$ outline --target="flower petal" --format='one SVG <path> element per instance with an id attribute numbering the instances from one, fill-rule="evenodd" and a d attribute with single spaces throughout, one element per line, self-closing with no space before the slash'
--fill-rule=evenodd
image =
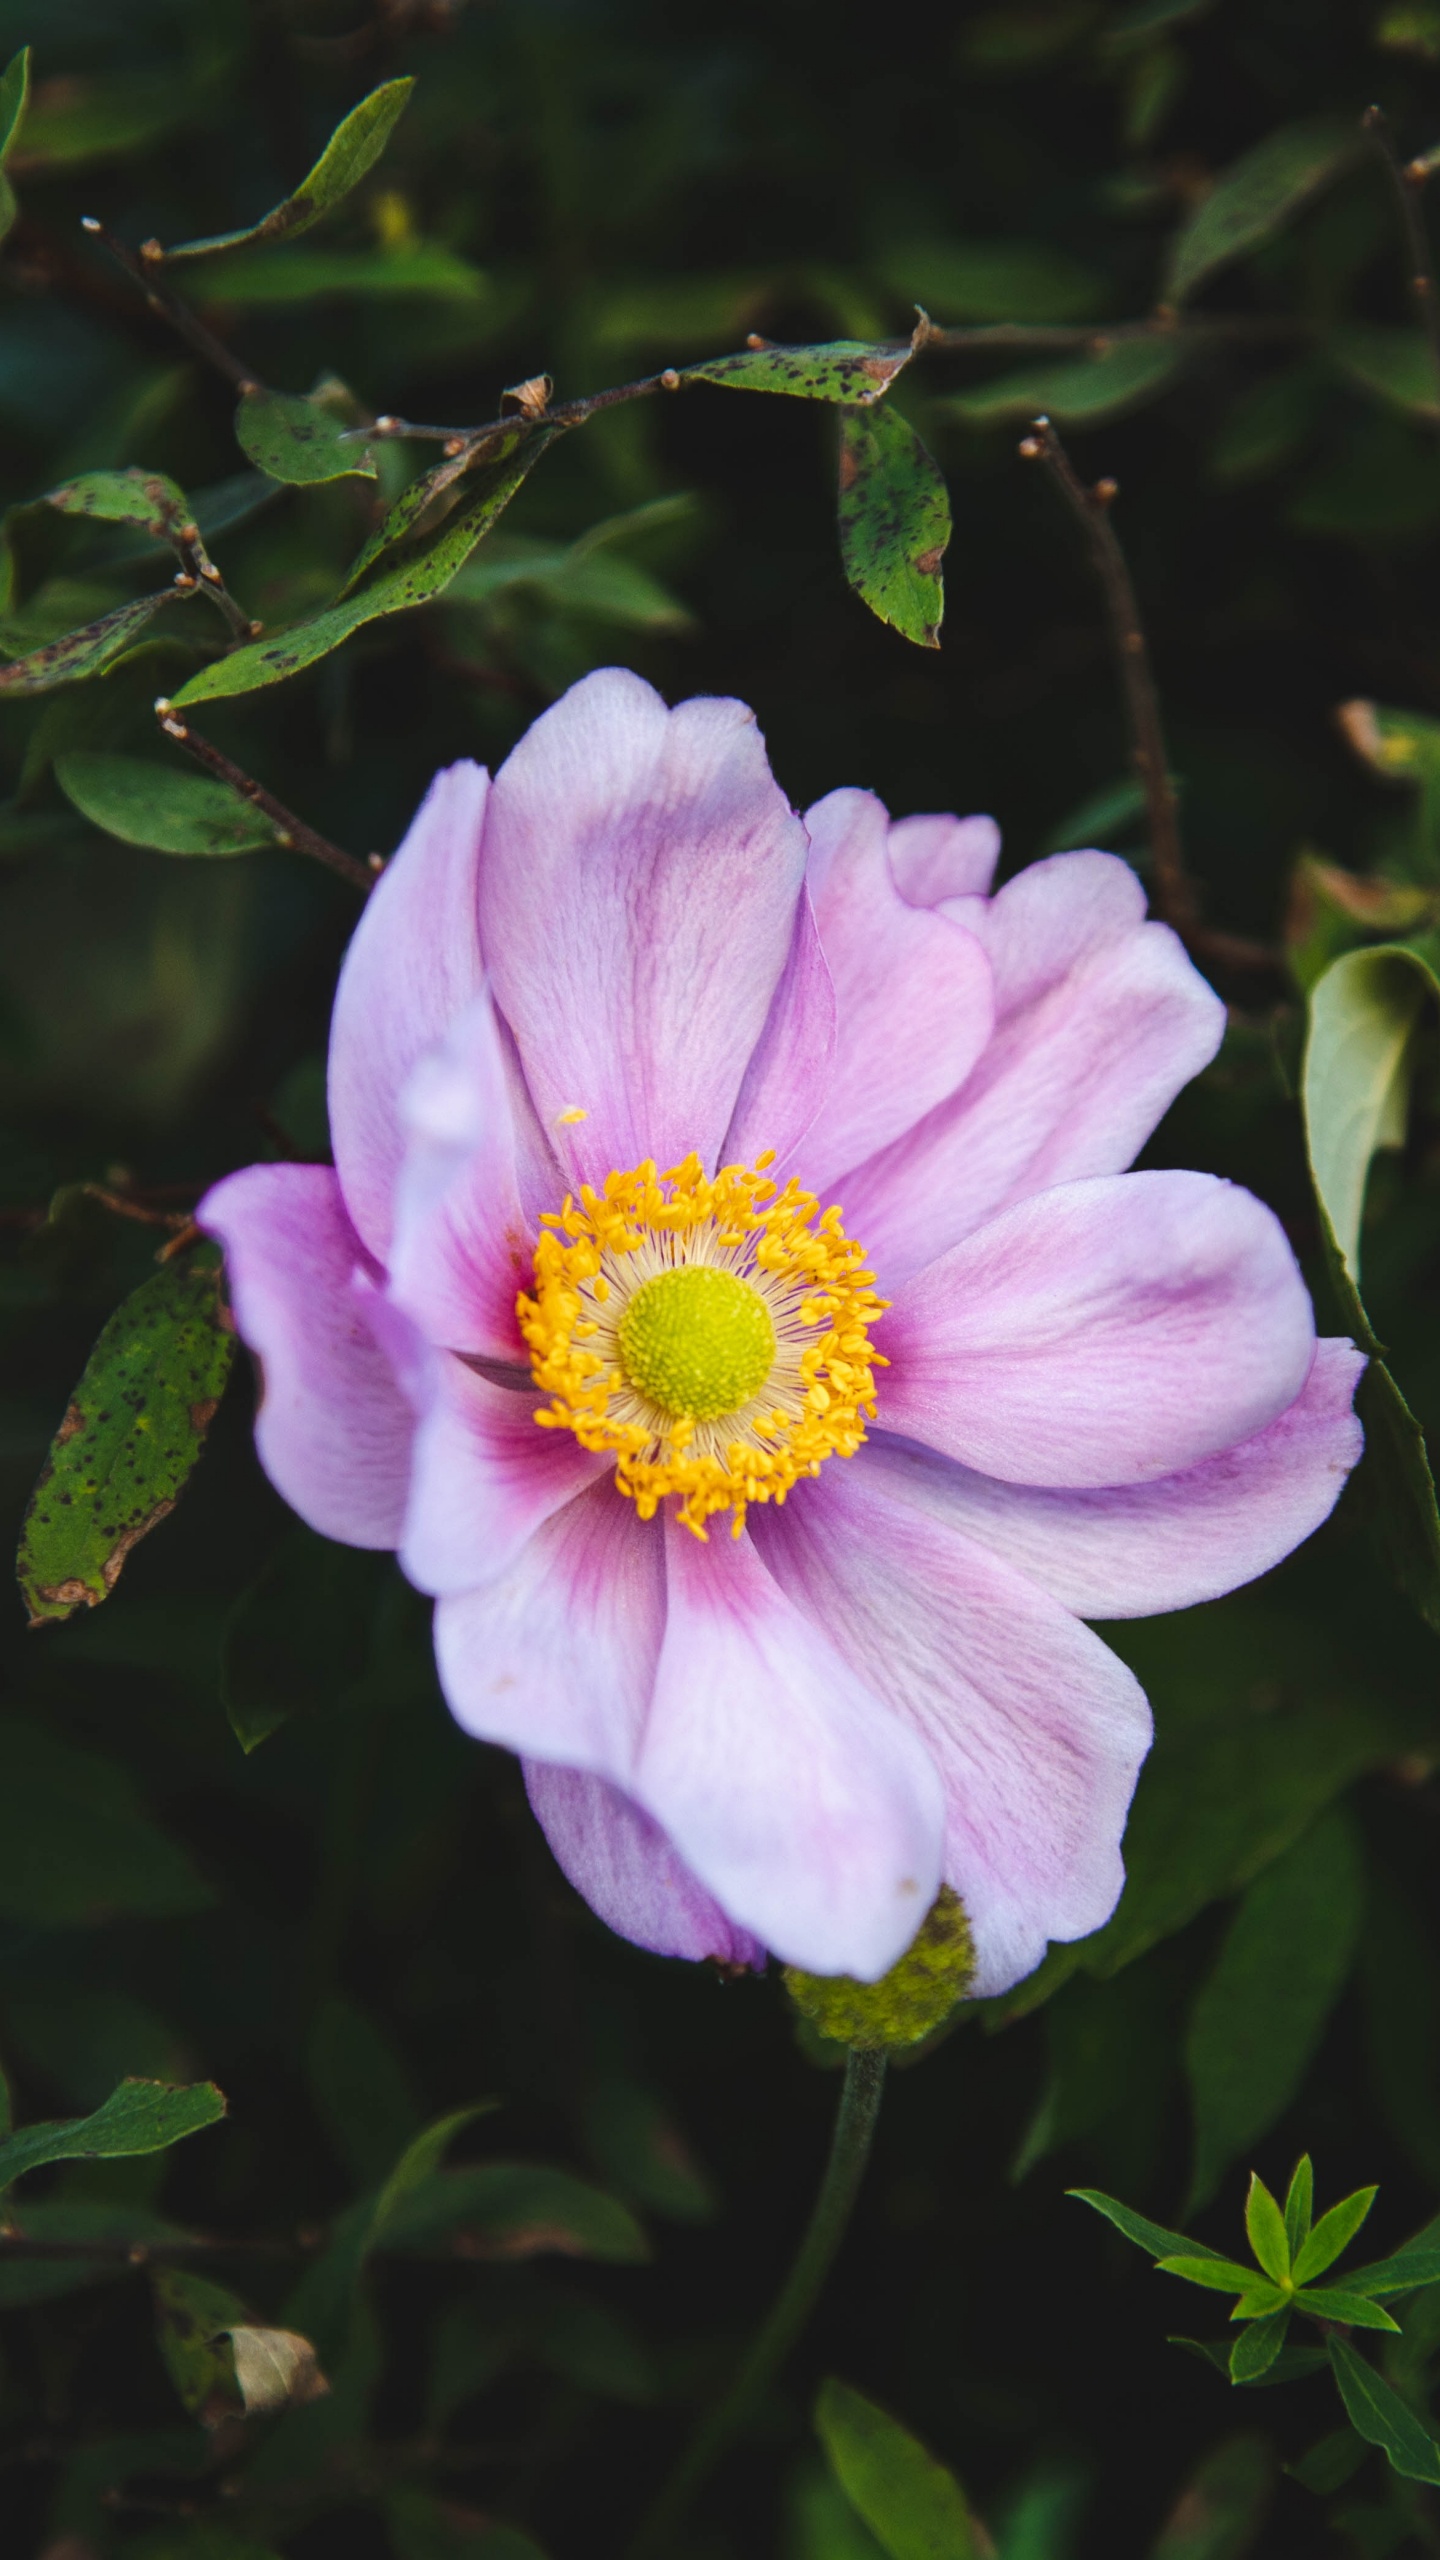
<path id="1" fill-rule="evenodd" d="M 1237 1185 L 1193 1172 L 1147 1171 L 1057 1187 L 1005 1211 L 910 1282 L 880 1324 L 880 1347 L 892 1366 L 881 1375 L 877 1419 L 884 1428 L 935 1447 L 969 1467 L 1012 1483 L 1079 1487 L 1136 1484 L 1173 1474 L 1264 1429 L 1300 1394 L 1314 1357 L 1313 1312 L 1292 1253 L 1274 1214 Z"/>
<path id="2" fill-rule="evenodd" d="M 1362 1450 L 1363 1432 L 1350 1402 L 1365 1359 L 1347 1340 L 1319 1340 L 1311 1372 L 1297 1399 L 1265 1429 L 1189 1469 L 1139 1485 L 1077 1490 L 1009 1484 L 971 1471 L 926 1450 L 877 1435 L 868 1446 L 875 1464 L 934 1516 L 1000 1556 L 1074 1612 L 1086 1618 L 1121 1619 L 1185 1608 L 1222 1595 L 1266 1572 L 1313 1533 L 1329 1514 Z"/>
<path id="3" fill-rule="evenodd" d="M 930 908 L 946 897 L 988 894 L 1001 847 L 1000 830 L 990 816 L 918 815 L 892 822 L 889 843 L 890 864 L 901 895 L 912 905 Z"/>
<path id="4" fill-rule="evenodd" d="M 347 951 L 337 987 L 329 1053 L 329 1108 L 335 1159 L 350 1216 L 371 1251 L 384 1260 L 391 1234 L 394 1188 L 405 1143 L 399 1117 L 400 1094 L 416 1061 L 437 1044 L 480 987 L 482 973 L 476 890 L 479 850 L 489 777 L 473 763 L 460 763 L 438 774 L 398 851 L 377 880 Z"/>
<path id="5" fill-rule="evenodd" d="M 939 1782 L 921 1741 L 884 1708 L 776 1584 L 748 1540 L 716 1537 L 704 1544 L 667 1519 L 667 1624 L 633 1791 L 721 1907 L 786 1961 L 814 1970 L 876 1978 L 905 1950 L 939 1887 L 942 1813 Z"/>
<path id="6" fill-rule="evenodd" d="M 1110 1915 L 1123 1881 L 1120 1845 L 1128 1804 L 1152 1732 L 1148 1706 L 1132 1674 L 1089 1629 L 997 1558 L 958 1536 L 923 1505 L 898 1498 L 893 1473 L 874 1466 L 868 1449 L 797 1490 L 782 1510 L 769 1505 L 751 1515 L 756 1543 L 781 1586 L 833 1640 L 869 1689 L 922 1737 L 943 1778 L 947 1812 L 944 1874 L 967 1908 L 978 1953 L 977 1995 L 1006 1990 L 1039 1963 L 1048 1941 L 1087 1935 Z"/>
<path id="7" fill-rule="evenodd" d="M 1062 1182 L 1125 1169 L 1180 1090 L 1214 1055 L 1224 1031 L 1224 1009 L 1167 926 L 1145 922 L 1143 892 L 1126 865 L 1103 853 L 1072 853 L 1037 862 L 989 900 L 955 898 L 944 909 L 982 940 L 996 977 L 997 1022 L 991 1043 L 960 1092 L 845 1180 L 846 1225 L 861 1235 L 884 1285 L 892 1289 L 1012 1201 Z"/>
<path id="8" fill-rule="evenodd" d="M 529 1383 L 519 1390 L 497 1385 L 449 1353 L 432 1354 L 414 1447 L 412 1483 L 400 1551 L 401 1566 L 417 1588 L 435 1595 L 473 1591 L 502 1576 L 540 1525 L 614 1461 L 583 1450 L 569 1432 L 536 1424 L 537 1392 Z"/>
<path id="9" fill-rule="evenodd" d="M 500 1025 L 484 988 L 453 1027 L 445 1044 L 422 1059 L 408 1079 L 400 1105 L 408 1142 L 397 1188 L 396 1224 L 390 1258 L 391 1296 L 434 1342 L 454 1350 L 522 1364 L 527 1357 L 515 1314 L 516 1293 L 530 1281 L 533 1259 L 532 1229 L 520 1202 L 510 1084 Z"/>
<path id="10" fill-rule="evenodd" d="M 902 1133 L 962 1084 L 991 1036 L 994 1009 L 990 965 L 976 938 L 945 915 L 906 902 L 892 876 L 888 847 L 890 824 L 884 808 L 870 793 L 841 789 L 806 813 L 812 847 L 809 879 L 824 953 L 835 985 L 839 1024 L 835 1064 L 828 1092 L 801 1150 L 800 1169 L 808 1186 L 821 1191 Z"/>
<path id="11" fill-rule="evenodd" d="M 724 1162 L 750 1164 L 761 1154 L 773 1150 L 777 1170 L 783 1170 L 812 1124 L 825 1099 L 833 1073 L 836 1041 L 836 996 L 808 892 L 802 889 L 797 905 L 790 952 L 763 1031 L 744 1073 L 733 1117 L 721 1151 Z"/>
<path id="12" fill-rule="evenodd" d="M 652 1157 L 663 1167 L 696 1149 L 713 1169 L 789 951 L 806 850 L 805 834 L 770 775 L 754 716 L 740 703 L 696 699 L 671 712 L 640 678 L 612 668 L 585 678 L 532 726 L 496 777 L 487 816 L 481 878 L 481 929 L 498 1003 L 512 1029 L 542 1123 L 572 1178 L 602 1183 L 607 1171 Z"/>
<path id="13" fill-rule="evenodd" d="M 611 1929 L 651 1952 L 697 1960 L 709 1957 L 726 1964 L 764 1968 L 764 1950 L 750 1934 L 736 1927 L 689 1871 L 657 1824 L 634 1802 L 604 1780 L 584 1771 L 531 1761 L 524 1764 L 529 1799 L 559 1865 L 577 1890 Z"/>
<path id="14" fill-rule="evenodd" d="M 329 1166 L 251 1165 L 220 1182 L 200 1201 L 196 1221 L 224 1246 L 229 1289 L 238 1331 L 260 1362 L 263 1383 L 255 1433 L 260 1462 L 282 1496 L 312 1528 L 338 1541 L 370 1549 L 397 1546 L 409 1482 L 413 1424 L 411 1409 L 368 1321 L 365 1299 L 374 1269 L 346 1213 L 337 1176 Z"/>
<path id="15" fill-rule="evenodd" d="M 664 1542 L 657 1523 L 640 1521 L 634 1507 L 609 1480 L 595 1483 L 554 1512 L 524 1544 L 505 1572 L 480 1588 L 441 1598 L 435 1612 L 436 1657 L 442 1688 L 459 1723 L 480 1738 L 541 1759 L 598 1772 L 625 1784 L 630 1776 L 650 1702 L 665 1619 Z"/>

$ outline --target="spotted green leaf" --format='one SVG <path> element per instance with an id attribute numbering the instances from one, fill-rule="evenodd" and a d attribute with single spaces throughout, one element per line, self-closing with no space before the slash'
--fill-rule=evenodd
<path id="1" fill-rule="evenodd" d="M 0 695 L 30 695 L 92 677 L 122 653 L 163 606 L 181 600 L 175 587 L 171 586 L 127 602 L 83 626 L 44 643 L 0 666 Z"/>
<path id="2" fill-rule="evenodd" d="M 832 2470 L 851 2505 L 872 2531 L 890 2560 L 978 2560 L 985 2546 L 958 2481 L 903 2426 L 853 2388 L 832 2377 L 823 2384 L 816 2402 L 815 2423 Z"/>
<path id="3" fill-rule="evenodd" d="M 70 1616 L 79 1606 L 93 1607 L 108 1597 L 133 1547 L 172 1509 L 201 1451 L 232 1363 L 235 1337 L 222 1317 L 218 1269 L 192 1257 L 169 1264 L 130 1295 L 103 1329 L 60 1427 L 26 1513 L 19 1558 L 20 1582 L 34 1623 Z"/>
<path id="4" fill-rule="evenodd" d="M 132 2079 L 122 2082 L 100 2108 L 85 2118 L 28 2125 L 0 2141 L 0 2190 L 35 2168 L 66 2160 L 127 2157 L 158 2152 L 220 2120 L 226 2112 L 226 2100 L 212 2082 L 177 2087 L 161 2082 Z"/>
<path id="5" fill-rule="evenodd" d="M 430 471 L 419 475 L 399 494 L 352 563 L 340 592 L 346 598 L 360 585 L 377 559 L 403 542 L 427 510 L 472 469 L 465 455 L 447 457 Z M 475 466 L 477 478 L 480 470 L 494 471 L 519 451 L 525 440 L 527 430 L 518 424 L 498 438 L 483 464 Z"/>
<path id="6" fill-rule="evenodd" d="M 196 673 L 173 698 L 177 709 L 210 699 L 248 692 L 285 680 L 328 655 L 358 629 L 376 619 L 430 602 L 440 595 L 509 502 L 550 439 L 544 431 L 533 435 L 512 458 L 474 474 L 470 492 L 443 525 L 408 554 L 319 614 L 276 635 L 244 646 Z"/>
<path id="7" fill-rule="evenodd" d="M 191 517 L 191 508 L 183 490 L 165 474 L 132 469 L 90 471 L 46 493 L 46 503 L 61 513 L 90 517 L 101 521 L 136 525 L 158 539 L 170 539 Z"/>
<path id="8" fill-rule="evenodd" d="M 1082 359 L 1025 368 L 936 403 L 942 412 L 970 426 L 982 427 L 1045 415 L 1063 425 L 1093 425 L 1124 414 L 1159 396 L 1180 376 L 1189 351 L 1173 334 L 1161 333 L 1107 344 L 1097 336 L 1093 352 Z"/>
<path id="9" fill-rule="evenodd" d="M 799 347 L 767 346 L 687 366 L 680 378 L 686 382 L 708 382 L 735 388 L 838 403 L 868 405 L 880 399 L 912 357 L 913 344 L 869 344 L 862 341 L 842 340 L 823 345 Z"/>
<path id="10" fill-rule="evenodd" d="M 1266 241 L 1359 156 L 1363 144 L 1354 120 L 1322 118 L 1281 127 L 1221 173 L 1214 187 L 1179 232 L 1172 249 L 1165 285 L 1166 300 L 1179 304 L 1221 268 Z"/>
<path id="11" fill-rule="evenodd" d="M 222 784 L 201 775 L 174 770 L 150 758 L 78 751 L 56 757 L 53 770 L 60 787 L 75 808 L 103 831 L 123 841 L 174 855 L 235 855 L 275 841 L 274 825 Z"/>
<path id="12" fill-rule="evenodd" d="M 838 521 L 841 555 L 850 585 L 877 616 L 919 646 L 937 648 L 944 601 L 940 566 L 951 535 L 950 507 L 943 477 L 916 432 L 896 410 L 883 406 L 840 412 Z"/>
<path id="13" fill-rule="evenodd" d="M 344 476 L 375 477 L 375 464 L 365 443 L 348 432 L 354 422 L 336 402 L 322 394 L 304 396 L 257 389 L 243 395 L 236 416 L 235 437 L 249 459 L 272 478 L 287 484 L 302 485 L 331 481 Z"/>
<path id="14" fill-rule="evenodd" d="M 335 131 L 314 167 L 292 194 L 252 226 L 179 244 L 161 253 L 165 263 L 213 255 L 230 249 L 299 236 L 345 198 L 378 161 L 415 85 L 408 76 L 384 83 L 356 106 Z"/>
<path id="15" fill-rule="evenodd" d="M 1330 2360 L 1350 2422 L 1365 2441 L 1380 2448 L 1393 2468 L 1406 2477 L 1440 2487 L 1440 2447 L 1427 2427 L 1363 2357 L 1346 2341 L 1333 2336 L 1326 2341 Z"/>

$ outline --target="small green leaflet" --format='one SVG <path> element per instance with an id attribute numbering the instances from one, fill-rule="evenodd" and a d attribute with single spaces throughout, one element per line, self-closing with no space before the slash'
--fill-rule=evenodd
<path id="1" fill-rule="evenodd" d="M 849 340 L 804 347 L 764 346 L 686 367 L 678 379 L 836 403 L 868 405 L 880 399 L 913 356 L 915 340 L 894 344 L 872 344 Z"/>
<path id="2" fill-rule="evenodd" d="M 971 426 L 982 427 L 1045 415 L 1064 425 L 1094 425 L 1126 413 L 1161 394 L 1178 378 L 1187 363 L 1188 350 L 1173 334 L 1158 332 L 1108 345 L 1097 335 L 1094 352 L 1082 360 L 1029 367 L 936 403 L 941 412 Z"/>
<path id="3" fill-rule="evenodd" d="M 1305 2285 L 1327 2270 L 1348 2246 L 1368 2216 L 1378 2190 L 1374 2185 L 1357 2191 L 1327 2212 L 1304 2239 L 1294 2255 L 1293 2273 L 1298 2284 Z M 1356 2279 L 1352 2274 L 1350 2286 L 1355 2287 Z"/>
<path id="4" fill-rule="evenodd" d="M 272 637 L 244 646 L 195 674 L 173 698 L 177 709 L 200 701 L 247 692 L 282 681 L 328 655 L 355 631 L 375 619 L 433 601 L 442 592 L 516 492 L 551 438 L 541 429 L 507 462 L 475 473 L 472 491 L 443 525 L 408 556 L 316 616 Z"/>
<path id="5" fill-rule="evenodd" d="M 229 856 L 277 841 L 271 823 L 222 784 L 207 777 L 176 771 L 149 758 L 78 751 L 55 758 L 55 778 L 71 804 L 95 825 L 120 840 L 176 855 Z"/>
<path id="6" fill-rule="evenodd" d="M 816 2403 L 815 2423 L 832 2470 L 851 2505 L 875 2535 L 890 2560 L 980 2560 L 983 2545 L 958 2481 L 900 2424 L 851 2387 L 832 2377 L 823 2384 Z"/>
<path id="7" fill-rule="evenodd" d="M 293 485 L 316 484 L 347 476 L 375 478 L 375 465 L 365 442 L 349 433 L 353 420 L 334 400 L 321 393 L 303 396 L 258 389 L 244 394 L 236 414 L 236 438 L 248 458 L 274 480 Z"/>
<path id="8" fill-rule="evenodd" d="M 1165 300 L 1178 305 L 1226 264 L 1261 245 L 1320 191 L 1357 160 L 1364 146 L 1354 123 L 1329 117 L 1281 127 L 1222 172 L 1215 186 L 1181 230 L 1174 242 L 1165 283 Z"/>
<path id="9" fill-rule="evenodd" d="M 1336 2336 L 1326 2341 L 1333 2372 L 1351 2424 L 1367 2442 L 1382 2449 L 1393 2468 L 1408 2478 L 1440 2486 L 1440 2449 L 1430 2431 L 1350 2344 Z"/>
<path id="10" fill-rule="evenodd" d="M 200 1453 L 233 1360 L 234 1335 L 222 1318 L 218 1267 L 190 1257 L 169 1264 L 137 1289 L 110 1318 L 95 1346 L 32 1496 L 22 1534 L 18 1573 L 34 1625 L 107 1598 L 132 1548 L 171 1510 Z"/>
<path id="11" fill-rule="evenodd" d="M 1313 2214 L 1313 2167 L 1308 2153 L 1297 2162 L 1286 2196 L 1284 2209 L 1287 2243 L 1293 2261 L 1307 2241 L 1311 2231 Z M 1325 2220 L 1329 2222 L 1345 2208 L 1337 2207 Z M 1329 2258 L 1314 2262 L 1317 2269 L 1330 2263 Z"/>
<path id="12" fill-rule="evenodd" d="M 14 55 L 0 78 L 0 239 L 4 238 L 13 226 L 18 210 L 14 189 L 7 173 L 7 164 L 20 130 L 29 96 L 30 49 L 27 45 Z"/>
<path id="13" fill-rule="evenodd" d="M 126 603 L 93 621 L 0 666 L 0 694 L 26 695 L 45 691 L 95 675 L 126 649 L 159 610 L 168 604 L 189 600 L 172 585 Z"/>
<path id="14" fill-rule="evenodd" d="M 408 77 L 387 82 L 358 104 L 335 131 L 317 163 L 291 195 L 253 226 L 184 243 L 163 251 L 149 251 L 157 264 L 208 256 L 239 247 L 299 236 L 345 198 L 378 161 L 416 83 Z"/>
<path id="15" fill-rule="evenodd" d="M 950 506 L 942 474 L 916 433 L 899 412 L 886 405 L 840 411 L 838 520 L 841 557 L 851 586 L 876 615 L 918 646 L 937 648 L 944 605 L 941 565 L 951 532 Z"/>
<path id="16" fill-rule="evenodd" d="M 1282 2283 L 1290 2273 L 1290 2254 L 1284 2217 L 1272 2193 L 1258 2176 L 1252 2172 L 1245 2210 L 1247 2236 L 1256 2260 L 1273 2282 Z"/>
<path id="17" fill-rule="evenodd" d="M 133 2079 L 122 2082 L 100 2108 L 86 2118 L 30 2125 L 0 2141 L 0 2189 L 34 2168 L 65 2160 L 126 2157 L 160 2151 L 223 2118 L 227 2101 L 210 2081 L 177 2088 L 161 2082 Z"/>

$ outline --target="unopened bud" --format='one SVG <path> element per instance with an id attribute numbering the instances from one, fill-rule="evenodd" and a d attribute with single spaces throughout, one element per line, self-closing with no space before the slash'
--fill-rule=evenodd
<path id="1" fill-rule="evenodd" d="M 975 1974 L 975 1949 L 963 1901 L 948 1885 L 943 1887 L 907 1952 L 874 1984 L 845 1976 L 821 1976 L 786 1967 L 784 1980 L 797 2007 L 827 2041 L 868 2050 L 898 2050 L 919 2042 L 940 2026 L 967 1992 Z"/>

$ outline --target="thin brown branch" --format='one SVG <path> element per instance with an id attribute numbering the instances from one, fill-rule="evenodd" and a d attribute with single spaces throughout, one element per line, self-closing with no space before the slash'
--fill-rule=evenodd
<path id="1" fill-rule="evenodd" d="M 1406 249 L 1409 291 L 1428 344 L 1436 380 L 1436 402 L 1440 409 L 1440 313 L 1433 259 L 1420 200 L 1429 171 L 1423 160 L 1402 163 L 1388 118 L 1380 107 L 1372 104 L 1361 118 L 1362 128 L 1374 146 L 1386 170 L 1400 216 Z"/>
<path id="2" fill-rule="evenodd" d="M 147 1226 L 165 1228 L 174 1236 L 184 1231 L 191 1224 L 190 1211 L 168 1212 L 147 1205 L 140 1199 L 88 1180 L 79 1186 L 85 1197 L 93 1199 L 117 1215 Z"/>
<path id="3" fill-rule="evenodd" d="M 333 844 L 200 735 L 163 696 L 154 706 L 162 733 L 186 749 L 205 770 L 273 822 L 279 843 L 312 856 L 368 896 L 377 870 Z"/>
<path id="4" fill-rule="evenodd" d="M 371 428 L 351 430 L 356 438 L 441 442 L 457 459 L 463 455 L 462 469 L 502 436 L 513 434 L 518 423 L 563 428 L 584 423 L 592 415 L 622 403 L 680 387 L 681 375 L 672 367 L 656 374 L 544 409 L 517 407 L 477 426 L 463 427 L 421 424 L 387 413 L 378 417 Z"/>
<path id="5" fill-rule="evenodd" d="M 123 267 L 141 289 L 151 307 L 168 321 L 192 349 L 226 378 L 241 393 L 258 391 L 266 388 L 251 368 L 246 365 L 158 278 L 155 270 L 93 217 L 83 217 L 81 225 Z"/>

